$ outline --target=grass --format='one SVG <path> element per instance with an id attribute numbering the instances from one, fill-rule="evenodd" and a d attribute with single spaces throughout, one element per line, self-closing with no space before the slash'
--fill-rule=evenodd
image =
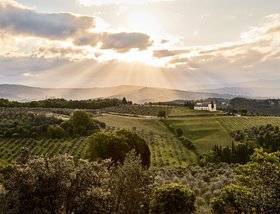
<path id="1" fill-rule="evenodd" d="M 230 145 L 233 139 L 231 138 L 230 133 L 235 130 L 249 128 L 255 126 L 270 124 L 277 126 L 280 126 L 280 117 L 194 117 L 177 120 L 168 119 L 170 120 L 165 121 L 170 125 L 175 128 L 181 128 L 185 136 L 191 139 L 198 150 L 199 153 L 203 153 L 213 148 L 214 144 L 218 144 L 223 146 Z"/>

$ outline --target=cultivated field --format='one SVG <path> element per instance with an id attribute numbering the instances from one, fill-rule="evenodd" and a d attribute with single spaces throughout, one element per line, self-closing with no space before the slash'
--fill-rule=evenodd
<path id="1" fill-rule="evenodd" d="M 194 118 L 189 118 L 177 120 L 167 120 L 168 124 L 175 128 L 181 128 L 185 136 L 191 139 L 197 148 L 198 152 L 202 153 L 212 149 L 215 144 L 226 146 L 231 144 L 232 140 L 230 133 L 235 130 L 248 128 L 261 125 L 272 124 L 276 126 L 280 126 L 280 117 L 192 117 Z"/>
<path id="2" fill-rule="evenodd" d="M 25 147 L 29 148 L 33 155 L 42 155 L 51 157 L 58 154 L 64 154 L 66 153 L 78 158 L 84 158 L 86 154 L 86 148 L 87 144 L 84 138 L 64 139 L 47 139 L 43 140 L 25 139 L 15 139 L 12 138 L 8 139 L 0 139 L 0 166 L 4 166 L 17 160 L 21 153 L 22 148 Z"/>
<path id="3" fill-rule="evenodd" d="M 159 110 L 164 110 L 174 117 L 170 117 L 165 121 L 174 128 L 182 128 L 184 136 L 190 138 L 197 149 L 197 153 L 203 153 L 213 148 L 215 144 L 226 146 L 231 144 L 232 140 L 230 133 L 235 130 L 249 128 L 253 126 L 272 124 L 276 126 L 280 126 L 280 117 L 237 117 L 215 116 L 213 113 L 208 116 L 209 112 L 194 111 L 187 108 L 181 107 L 135 106 L 127 106 L 134 108 L 133 114 L 144 115 L 151 115 L 156 116 Z M 132 117 L 108 114 L 93 117 L 107 124 L 107 130 L 115 130 L 123 128 L 134 131 L 143 137 L 150 146 L 152 167 L 173 166 L 185 166 L 192 163 L 196 163 L 198 158 L 196 152 L 186 149 L 183 145 L 176 137 L 166 126 L 165 124 L 155 117 L 148 118 L 136 117 Z M 29 147 L 33 154 L 38 155 L 53 156 L 57 154 L 62 154 L 67 153 L 77 157 L 85 158 L 87 145 L 85 138 L 49 139 L 42 140 L 13 138 L 7 139 L 0 138 L 0 166 L 6 165 L 16 160 L 20 154 L 21 147 Z M 8 120 L 13 121 L 21 117 L 26 110 L 15 112 L 6 109 L 2 109 L 1 120 L 4 126 Z M 127 109 L 123 112 L 128 113 Z"/>

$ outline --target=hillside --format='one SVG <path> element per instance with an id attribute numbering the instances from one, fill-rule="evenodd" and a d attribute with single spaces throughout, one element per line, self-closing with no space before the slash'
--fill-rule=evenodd
<path id="1" fill-rule="evenodd" d="M 136 103 L 154 102 L 163 101 L 180 100 L 178 99 L 187 100 L 205 99 L 211 97 L 234 98 L 230 95 L 211 93 L 195 92 L 158 88 L 145 87 L 137 86 L 121 86 L 98 88 L 45 88 L 33 87 L 18 85 L 9 85 L 5 84 L 0 86 L 0 97 L 3 98 L 13 100 L 22 101 L 39 100 L 49 98 L 79 99 L 77 100 L 85 99 L 104 98 L 108 97 L 115 98 L 120 98 L 125 97 L 129 100 L 131 100 Z"/>

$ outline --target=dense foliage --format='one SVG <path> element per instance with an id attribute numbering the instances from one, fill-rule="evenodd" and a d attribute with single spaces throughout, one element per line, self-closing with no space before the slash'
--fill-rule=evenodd
<path id="1" fill-rule="evenodd" d="M 257 115 L 279 115 L 280 113 L 280 100 L 278 99 L 271 99 L 261 100 L 242 98 L 235 98 L 231 100 L 230 99 L 229 105 L 230 103 L 230 111 L 241 112 L 244 110 L 246 111 L 246 114 Z"/>
<path id="2" fill-rule="evenodd" d="M 16 118 L 2 118 L 0 122 L 0 137 L 25 137 L 23 138 L 32 137 L 36 137 L 44 135 L 46 136 L 47 135 L 48 127 L 53 125 L 57 125 L 63 122 L 62 121 L 62 120 L 52 116 L 52 115 L 43 114 L 39 114 L 31 112 L 26 112 L 28 113 L 23 113 L 23 114 Z"/>
<path id="3" fill-rule="evenodd" d="M 217 164 L 208 164 L 204 166 L 200 166 L 196 165 L 185 168 L 176 168 L 172 167 L 162 168 L 154 171 L 155 181 L 155 185 L 158 186 L 171 183 L 176 183 L 186 185 L 189 189 L 195 193 L 196 197 L 195 205 L 197 213 L 211 213 L 210 206 L 209 208 L 210 199 L 215 196 L 217 196 L 220 190 L 227 185 L 234 183 L 234 175 L 233 173 L 236 165 L 231 165 L 224 163 L 219 163 Z"/>
<path id="4" fill-rule="evenodd" d="M 25 102 L 24 103 L 15 101 L 10 101 L 6 99 L 0 99 L 0 107 L 28 107 L 35 108 L 33 107 L 48 108 L 59 108 L 80 109 L 101 109 L 106 107 L 117 106 L 121 103 L 121 101 L 117 99 L 112 99 L 106 98 L 108 99 L 85 100 L 68 100 L 70 101 L 63 99 L 49 99 L 37 101 Z"/>
<path id="5" fill-rule="evenodd" d="M 210 151 L 205 154 L 203 154 L 203 156 L 201 160 L 201 164 L 204 164 L 208 162 L 212 162 L 216 163 L 220 162 L 233 163 L 239 163 L 243 164 L 248 162 L 250 159 L 250 157 L 253 153 L 254 149 L 250 146 L 249 146 L 247 142 L 243 144 L 238 144 L 236 145 L 233 141 L 231 147 L 228 146 L 224 147 L 216 145 L 214 147 L 212 151 Z"/>
<path id="6" fill-rule="evenodd" d="M 5 173 L 3 185 L 4 189 L 1 195 L 1 202 L 5 213 L 19 214 L 23 212 L 28 213 L 42 213 L 46 214 L 57 213 L 63 213 L 67 214 L 74 213 L 80 214 L 85 213 L 89 214 L 110 213 L 130 214 L 147 213 L 145 211 L 148 207 L 152 181 L 148 171 L 143 169 L 140 158 L 132 152 L 127 155 L 123 165 L 118 165 L 110 169 L 110 161 L 106 160 L 99 162 L 90 162 L 83 160 L 75 160 L 70 156 L 58 156 L 54 158 L 28 158 L 17 164 Z"/>
<path id="7" fill-rule="evenodd" d="M 90 114 L 84 111 L 74 111 L 71 116 L 69 120 L 63 120 L 57 117 L 52 113 L 45 112 L 29 111 L 23 111 L 17 114 L 10 116 L 5 115 L 1 115 L 0 126 L 0 137 L 11 138 L 9 137 L 18 138 L 34 138 L 43 137 L 58 138 L 78 136 L 87 136 L 93 133 L 94 131 L 99 130 L 99 126 L 104 127 L 104 124 L 92 119 Z"/>
<path id="8" fill-rule="evenodd" d="M 255 147 L 260 147 L 264 148 L 267 152 L 274 152 L 280 150 L 280 133 L 279 128 L 278 126 L 274 126 L 270 124 L 265 125 L 267 126 L 256 126 L 248 129 L 242 130 L 238 130 L 232 133 L 232 135 L 236 141 L 247 142 L 251 142 L 249 143 L 255 145 Z"/>
<path id="9" fill-rule="evenodd" d="M 150 165 L 150 158 L 151 154 L 148 146 L 144 139 L 137 134 L 124 129 L 113 132 L 103 132 L 95 133 L 94 135 L 90 136 L 88 140 L 89 144 L 89 160 L 96 160 L 100 158 L 103 159 L 111 158 L 115 163 L 124 161 L 125 156 L 129 151 L 134 150 L 141 158 L 143 166 L 148 168 Z"/>
<path id="10" fill-rule="evenodd" d="M 237 184 L 227 186 L 221 191 L 220 195 L 212 200 L 212 206 L 215 213 L 221 214 L 226 213 L 279 213 L 280 209 L 280 152 L 272 153 L 266 153 L 261 149 L 257 149 L 251 158 L 250 162 L 237 168 L 236 172 L 237 176 Z"/>
<path id="11" fill-rule="evenodd" d="M 170 183 L 172 184 L 166 184 L 162 186 L 157 187 L 153 192 L 151 197 L 150 208 L 150 214 L 177 214 L 190 213 L 194 213 L 195 207 L 195 194 L 191 191 L 184 185 L 175 183 Z"/>
<path id="12" fill-rule="evenodd" d="M 131 105 L 122 105 L 111 107 L 105 108 L 104 111 L 110 113 L 124 114 L 124 115 L 128 114 L 129 115 L 141 115 L 154 116 L 158 116 L 159 112 L 164 111 L 166 112 L 166 116 L 167 115 L 170 113 L 171 109 L 170 107 L 160 106 L 139 105 L 133 105 L 129 104 Z"/>

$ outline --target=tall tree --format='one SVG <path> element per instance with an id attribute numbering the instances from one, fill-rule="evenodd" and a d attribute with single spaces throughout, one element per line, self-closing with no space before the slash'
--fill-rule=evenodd
<path id="1" fill-rule="evenodd" d="M 125 97 L 123 97 L 122 102 L 122 104 L 126 105 L 127 103 L 127 101 Z"/>

